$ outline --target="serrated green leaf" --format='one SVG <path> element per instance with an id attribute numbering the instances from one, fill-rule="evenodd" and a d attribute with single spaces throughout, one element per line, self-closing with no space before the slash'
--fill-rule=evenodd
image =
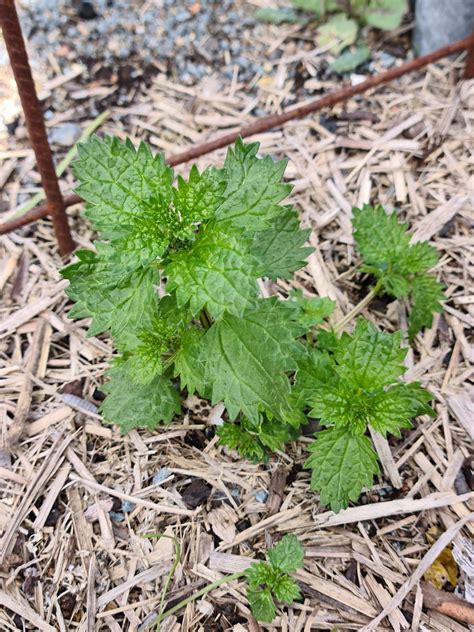
<path id="1" fill-rule="evenodd" d="M 264 587 L 271 587 L 275 580 L 280 575 L 279 571 L 274 568 L 266 561 L 253 562 L 246 570 L 245 574 L 248 584 L 251 589 L 258 589 Z"/>
<path id="2" fill-rule="evenodd" d="M 204 330 L 196 327 L 191 327 L 182 334 L 179 345 L 174 356 L 174 376 L 180 378 L 181 388 L 186 388 L 189 394 L 197 392 L 204 397 L 207 391 L 205 381 L 205 359 L 202 352 L 203 347 L 202 344 L 204 334 Z"/>
<path id="3" fill-rule="evenodd" d="M 314 326 L 319 325 L 334 312 L 336 306 L 336 302 L 326 297 L 304 297 L 301 290 L 293 290 L 290 296 L 291 300 L 296 303 L 298 310 L 298 320 L 305 329 L 308 329 Z"/>
<path id="4" fill-rule="evenodd" d="M 188 306 L 192 314 L 196 315 L 205 308 L 214 318 L 219 318 L 225 311 L 239 316 L 255 304 L 258 294 L 255 272 L 256 260 L 248 251 L 248 243 L 238 231 L 225 231 L 221 225 L 210 224 L 200 233 L 190 248 L 172 254 L 170 263 L 166 266 L 165 273 L 168 278 L 167 291 L 176 292 L 178 307 Z"/>
<path id="5" fill-rule="evenodd" d="M 169 355 L 181 332 L 182 324 L 178 317 L 175 321 L 168 318 L 164 309 L 164 316 L 155 315 L 149 327 L 137 334 L 138 343 L 135 347 L 124 353 L 122 357 L 117 359 L 115 363 L 120 365 L 128 374 L 133 384 L 145 385 L 151 382 L 156 375 L 163 373 L 164 363 L 163 357 L 165 353 Z"/>
<path id="6" fill-rule="evenodd" d="M 313 400 L 314 394 L 320 383 L 325 384 L 330 383 L 332 380 L 337 381 L 337 376 L 334 369 L 334 365 L 328 354 L 313 347 L 308 347 L 305 354 L 298 361 L 298 365 L 292 388 L 292 396 L 298 408 L 303 409 L 310 405 Z"/>
<path id="7" fill-rule="evenodd" d="M 220 440 L 220 443 L 230 448 L 238 451 L 241 456 L 255 463 L 267 461 L 267 453 L 265 448 L 261 442 L 252 434 L 248 432 L 239 424 L 231 423 L 225 423 L 216 429 Z"/>
<path id="8" fill-rule="evenodd" d="M 290 208 L 275 219 L 272 228 L 256 234 L 250 252 L 256 257 L 256 272 L 258 277 L 264 277 L 289 279 L 295 271 L 304 266 L 307 258 L 314 249 L 305 245 L 311 230 L 301 230 L 297 214 Z"/>
<path id="9" fill-rule="evenodd" d="M 120 267 L 103 255 L 104 251 L 108 253 L 108 245 L 103 245 L 98 254 L 85 250 L 77 251 L 78 261 L 61 270 L 62 276 L 71 282 L 65 293 L 76 303 L 69 313 L 69 318 L 93 318 L 87 335 L 92 336 L 110 330 L 123 350 L 132 347 L 138 343 L 137 334 L 148 326 L 156 312 L 157 304 L 155 285 L 158 281 L 157 271 L 149 268 L 139 268 L 131 272 Z"/>
<path id="10" fill-rule="evenodd" d="M 353 49 L 349 49 L 343 52 L 330 64 L 330 68 L 335 72 L 340 73 L 348 72 L 353 70 L 369 59 L 371 53 L 369 48 L 363 43 L 359 43 L 359 45 Z"/>
<path id="11" fill-rule="evenodd" d="M 420 275 L 413 280 L 411 287 L 411 296 L 412 308 L 409 315 L 409 327 L 408 331 L 411 341 L 417 333 L 426 327 L 431 327 L 433 320 L 433 312 L 443 312 L 441 301 L 447 299 L 442 290 L 442 284 L 437 281 L 435 277 L 427 275 Z"/>
<path id="12" fill-rule="evenodd" d="M 381 390 L 380 392 L 371 398 L 370 407 L 370 424 L 376 431 L 385 436 L 389 433 L 399 437 L 401 428 L 409 428 L 411 424 L 410 420 L 414 417 L 420 414 L 433 414 L 432 409 L 427 405 L 432 397 L 431 394 L 424 389 L 417 383 L 408 384 L 400 383 L 392 386 L 386 391 Z"/>
<path id="13" fill-rule="evenodd" d="M 291 534 L 286 534 L 275 546 L 268 550 L 267 554 L 271 565 L 276 569 L 284 573 L 293 572 L 302 567 L 304 558 L 304 551 L 303 547 L 295 536 Z"/>
<path id="14" fill-rule="evenodd" d="M 274 418 L 269 418 L 262 413 L 256 423 L 244 417 L 239 423 L 225 423 L 217 429 L 217 434 L 220 438 L 220 443 L 238 451 L 244 457 L 254 462 L 267 462 L 268 450 L 276 451 L 282 449 L 284 444 L 291 439 L 297 439 L 298 431 L 293 427 Z"/>
<path id="15" fill-rule="evenodd" d="M 329 18 L 325 23 L 318 27 L 316 38 L 316 42 L 319 47 L 331 46 L 331 52 L 336 55 L 340 54 L 342 50 L 356 41 L 358 33 L 358 26 L 356 21 L 350 18 L 345 13 L 338 13 Z"/>
<path id="16" fill-rule="evenodd" d="M 248 588 L 247 591 L 247 597 L 253 615 L 257 621 L 266 622 L 272 622 L 276 614 L 276 607 L 269 589 L 259 590 L 255 590 Z"/>
<path id="17" fill-rule="evenodd" d="M 400 26 L 404 15 L 408 10 L 407 0 L 369 0 L 368 6 L 362 15 L 366 23 L 371 26 L 384 30 L 392 30 Z"/>
<path id="18" fill-rule="evenodd" d="M 224 200 L 216 211 L 216 216 L 219 221 L 229 222 L 234 226 L 243 228 L 248 231 L 258 232 L 272 226 L 274 219 L 282 213 L 281 201 L 288 196 L 292 187 L 282 182 L 282 177 L 288 160 L 274 161 L 271 157 L 257 158 L 259 143 L 244 144 L 239 138 L 234 147 L 228 149 L 222 176 L 226 183 L 224 194 Z"/>
<path id="19" fill-rule="evenodd" d="M 186 218 L 191 229 L 197 223 L 214 216 L 217 209 L 223 200 L 223 192 L 225 188 L 225 183 L 222 178 L 222 174 L 217 170 L 211 167 L 200 173 L 194 164 L 190 171 L 189 177 L 187 181 L 181 176 L 178 176 L 177 183 L 177 187 L 173 191 L 173 199 L 174 205 L 181 216 Z"/>
<path id="20" fill-rule="evenodd" d="M 425 241 L 419 241 L 410 245 L 403 258 L 399 261 L 399 265 L 406 274 L 423 274 L 438 263 L 439 257 L 438 252 L 435 248 Z"/>
<path id="21" fill-rule="evenodd" d="M 120 426 L 121 431 L 125 433 L 134 428 L 143 427 L 153 430 L 161 423 L 169 423 L 181 409 L 180 397 L 178 392 L 168 379 L 160 375 L 156 376 L 150 383 L 145 386 L 132 385 L 127 371 L 119 365 L 112 367 L 107 374 L 111 379 L 102 388 L 108 395 L 102 404 L 100 410 L 105 420 Z"/>
<path id="22" fill-rule="evenodd" d="M 322 424 L 328 426 L 336 425 L 345 428 L 349 431 L 363 433 L 366 429 L 369 422 L 372 408 L 372 399 L 366 392 L 349 382 L 335 379 L 333 383 L 322 385 L 315 384 L 312 396 L 308 398 L 311 408 L 310 415 L 320 419 Z"/>
<path id="23" fill-rule="evenodd" d="M 407 352 L 407 348 L 400 348 L 401 336 L 399 332 L 392 334 L 382 333 L 370 322 L 360 318 L 357 322 L 352 335 L 346 334 L 342 335 L 338 346 L 333 353 L 337 365 L 335 370 L 341 378 L 347 380 L 356 387 L 363 389 L 369 389 L 382 384 L 389 384 L 396 380 L 407 368 L 402 364 Z"/>
<path id="24" fill-rule="evenodd" d="M 354 238 L 364 261 L 363 271 L 370 273 L 379 279 L 385 292 L 397 298 L 409 296 L 413 306 L 409 321 L 409 335 L 412 339 L 424 326 L 432 326 L 432 313 L 441 311 L 440 301 L 445 298 L 441 286 L 433 276 L 427 273 L 438 261 L 438 254 L 435 248 L 425 242 L 410 243 L 411 238 L 405 224 L 398 224 L 395 214 L 387 215 L 382 206 L 372 207 L 366 205 L 361 209 L 353 209 Z"/>
<path id="25" fill-rule="evenodd" d="M 291 604 L 295 601 L 301 598 L 301 595 L 299 587 L 295 580 L 287 575 L 282 575 L 273 585 L 272 592 L 277 601 L 287 604 Z"/>
<path id="26" fill-rule="evenodd" d="M 321 505 L 330 505 L 331 509 L 336 512 L 348 506 L 349 500 L 357 500 L 363 487 L 370 487 L 373 482 L 373 478 L 379 471 L 376 454 L 372 447 L 371 441 L 365 436 L 360 434 L 352 434 L 345 428 L 332 427 L 318 433 L 314 442 L 309 449 L 311 454 L 305 463 L 305 468 L 311 469 L 311 488 L 319 492 Z"/>
<path id="27" fill-rule="evenodd" d="M 146 264 L 164 252 L 170 240 L 180 233 L 183 219 L 172 205 L 172 191 L 173 171 L 165 165 L 162 155 L 153 156 L 149 148 L 142 142 L 136 150 L 130 141 L 122 142 L 117 138 L 92 136 L 87 142 L 78 145 L 78 156 L 73 165 L 73 170 L 80 183 L 76 190 L 87 202 L 86 215 L 93 223 L 93 228 L 101 233 L 102 239 L 112 241 L 120 251 L 136 261 L 137 265 Z"/>
<path id="28" fill-rule="evenodd" d="M 410 247 L 410 237 L 407 231 L 407 224 L 398 223 L 395 213 L 387 214 L 381 205 L 374 206 L 365 205 L 361 208 L 353 208 L 353 215 L 354 239 L 365 264 L 378 268 L 381 274 L 386 272 L 395 267 L 398 262 L 403 261 Z"/>
<path id="29" fill-rule="evenodd" d="M 207 331 L 203 340 L 207 359 L 206 368 L 206 383 L 212 384 L 212 402 L 224 401 L 231 421 L 241 412 L 252 421 L 258 421 L 261 412 L 268 411 L 281 420 L 294 413 L 289 401 L 290 387 L 286 372 L 296 369 L 296 358 L 302 353 L 302 347 L 295 339 L 299 332 L 299 327 L 288 319 L 289 312 L 286 304 L 276 299 L 260 300 L 256 308 L 244 313 L 240 319 L 227 313 Z"/>
<path id="30" fill-rule="evenodd" d="M 311 415 L 320 419 L 323 425 L 344 428 L 349 432 L 363 434 L 369 425 L 382 434 L 392 433 L 399 436 L 399 428 L 410 426 L 410 420 L 417 415 L 429 412 L 427 404 L 431 396 L 417 384 L 398 383 L 397 380 L 404 370 L 402 363 L 407 349 L 400 349 L 400 335 L 380 333 L 371 323 L 358 320 L 353 336 L 346 334 L 341 337 L 331 356 L 319 357 L 314 351 L 314 368 L 303 363 L 302 385 L 298 385 L 298 371 L 294 391 L 297 395 L 300 388 L 307 403 L 312 406 Z M 329 369 L 328 362 L 333 364 Z"/>
<path id="31" fill-rule="evenodd" d="M 297 439 L 299 435 L 299 428 L 282 422 L 275 418 L 270 418 L 266 415 L 262 415 L 257 427 L 248 420 L 244 418 L 243 423 L 245 427 L 251 424 L 255 431 L 260 442 L 267 448 L 273 451 L 281 450 L 286 442 Z M 300 423 L 305 421 L 303 416 Z"/>

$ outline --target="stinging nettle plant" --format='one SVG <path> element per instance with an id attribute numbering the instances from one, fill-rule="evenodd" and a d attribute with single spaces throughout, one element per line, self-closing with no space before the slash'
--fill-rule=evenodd
<path id="1" fill-rule="evenodd" d="M 94 137 L 80 147 L 74 170 L 80 183 L 76 190 L 87 202 L 86 214 L 101 237 L 95 241 L 95 251 L 78 250 L 77 261 L 61 271 L 70 282 L 67 293 L 75 303 L 69 315 L 73 318 L 92 318 L 88 335 L 111 332 L 117 349 L 104 389 L 108 394 L 100 409 L 106 421 L 118 424 L 124 432 L 136 427 L 155 428 L 180 413 L 182 393 L 196 393 L 214 404 L 223 400 L 228 415 L 218 430 L 221 442 L 253 461 L 264 461 L 269 453 L 282 448 L 287 441 L 297 439 L 308 414 L 318 418 L 325 429 L 317 433 L 305 466 L 311 470 L 311 487 L 320 493 L 321 501 L 337 511 L 358 498 L 363 486 L 370 486 L 379 469 L 368 430 L 397 435 L 419 414 L 430 414 L 430 394 L 417 383 L 404 383 L 402 335 L 382 333 L 372 324 L 359 318 L 352 333 L 339 333 L 345 321 L 331 329 L 327 321 L 336 305 L 328 298 L 308 297 L 294 290 L 287 299 L 260 296 L 258 279 L 291 279 L 313 249 L 305 246 L 310 230 L 301 230 L 295 209 L 283 202 L 293 188 L 282 181 L 286 162 L 257 157 L 258 143 L 235 142 L 221 168 L 210 167 L 201 172 L 193 165 L 187 180 L 173 174 L 161 155 L 154 156 L 143 142 L 136 150 L 130 141 Z M 381 207 L 354 209 L 355 241 L 364 263 L 360 271 L 376 277 L 371 296 L 382 293 L 411 301 L 409 337 L 431 324 L 433 311 L 439 311 L 443 293 L 437 279 L 427 271 L 437 263 L 437 250 L 423 242 L 412 245 L 405 226 Z"/>

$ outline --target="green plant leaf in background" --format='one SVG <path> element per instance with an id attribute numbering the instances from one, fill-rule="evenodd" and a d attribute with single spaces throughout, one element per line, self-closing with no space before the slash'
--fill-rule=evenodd
<path id="1" fill-rule="evenodd" d="M 367 25 L 384 30 L 391 30 L 397 28 L 401 24 L 404 14 L 408 11 L 407 0 L 369 0 L 368 5 L 361 16 Z"/>
<path id="2" fill-rule="evenodd" d="M 345 51 L 335 60 L 330 64 L 330 68 L 335 72 L 340 73 L 352 71 L 366 61 L 370 56 L 370 50 L 363 42 L 359 42 L 356 48 L 351 48 Z"/>
<path id="3" fill-rule="evenodd" d="M 275 8 L 265 7 L 257 10 L 254 17 L 259 21 L 273 24 L 294 23 L 304 23 L 308 21 L 290 8 Z"/>
<path id="4" fill-rule="evenodd" d="M 292 0 L 293 5 L 301 10 L 315 13 L 318 18 L 322 17 L 329 12 L 335 11 L 341 8 L 337 0 Z"/>
<path id="5" fill-rule="evenodd" d="M 338 13 L 333 16 L 324 24 L 319 27 L 316 37 L 316 42 L 319 47 L 331 45 L 331 52 L 337 55 L 345 48 L 356 41 L 358 33 L 358 26 L 356 21 L 350 18 L 345 13 Z"/>

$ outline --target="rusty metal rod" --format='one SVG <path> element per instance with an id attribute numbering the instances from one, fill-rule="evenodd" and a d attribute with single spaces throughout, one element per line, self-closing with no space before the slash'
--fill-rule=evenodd
<path id="1" fill-rule="evenodd" d="M 2 0 L 0 7 L 0 19 L 6 46 L 17 86 L 29 135 L 36 159 L 47 201 L 47 211 L 52 217 L 54 229 L 61 255 L 66 256 L 74 250 L 75 244 L 71 236 L 66 212 L 54 167 L 51 151 L 46 132 L 41 106 L 37 96 L 14 0 Z"/>
<path id="2" fill-rule="evenodd" d="M 303 117 L 324 107 L 328 107 L 362 93 L 381 84 L 387 83 L 408 73 L 412 72 L 452 54 L 464 50 L 469 47 L 472 38 L 468 37 L 451 44 L 380 74 L 374 76 L 355 86 L 349 86 L 333 92 L 310 102 L 293 107 L 283 112 L 258 119 L 254 122 L 235 131 L 218 137 L 213 140 L 198 144 L 183 152 L 170 156 L 166 162 L 171 166 L 179 165 L 233 143 L 238 136 L 245 138 L 282 125 L 290 120 Z M 6 233 L 44 217 L 48 215 L 48 205 L 42 204 L 23 216 L 0 225 L 0 234 Z M 82 202 L 80 196 L 74 194 L 67 196 L 64 201 L 66 207 Z"/>
<path id="3" fill-rule="evenodd" d="M 470 43 L 468 47 L 468 52 L 465 64 L 464 77 L 466 80 L 470 79 L 474 79 L 474 30 L 473 30 L 470 37 Z"/>
<path id="4" fill-rule="evenodd" d="M 403 75 L 421 68 L 444 57 L 467 48 L 471 39 L 467 37 L 454 43 L 380 74 L 371 77 L 358 85 L 345 87 L 305 104 L 295 106 L 281 113 L 261 118 L 247 126 L 243 127 L 239 130 L 198 145 L 183 152 L 170 157 L 168 163 L 172 166 L 183 163 L 217 149 L 231 144 L 239 135 L 243 138 L 263 132 L 275 127 L 279 127 L 290 120 L 303 117 L 320 109 L 331 106 L 364 92 L 381 84 L 389 82 Z"/>

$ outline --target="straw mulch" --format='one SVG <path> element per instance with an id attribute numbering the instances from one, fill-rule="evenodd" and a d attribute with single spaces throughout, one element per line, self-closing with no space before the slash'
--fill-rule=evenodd
<path id="1" fill-rule="evenodd" d="M 4 442 L 0 455 L 0 514 L 1 550 L 0 629 L 142 631 L 153 619 L 175 553 L 172 539 L 146 539 L 146 534 L 164 533 L 177 539 L 182 551 L 165 599 L 171 605 L 224 574 L 241 569 L 285 533 L 295 533 L 306 548 L 305 569 L 297 574 L 305 601 L 280 611 L 273 625 L 257 625 L 249 613 L 242 582 L 223 586 L 165 621 L 162 631 L 353 630 L 426 630 L 460 632 L 468 627 L 424 606 L 419 580 L 441 551 L 461 536 L 472 537 L 472 399 L 466 383 L 472 375 L 468 337 L 474 319 L 472 295 L 469 178 L 473 124 L 473 83 L 457 81 L 464 65 L 460 59 L 445 61 L 336 108 L 259 136 L 263 153 L 289 157 L 287 177 L 295 186 L 291 199 L 300 211 L 303 223 L 313 228 L 311 242 L 317 249 L 293 284 L 335 299 L 344 314 L 367 293 L 367 281 L 357 273 L 350 223 L 351 206 L 375 201 L 399 210 L 417 237 L 435 243 L 442 255 L 437 271 L 449 298 L 444 314 L 435 317 L 432 328 L 419 336 L 408 356 L 408 378 L 421 381 L 433 393 L 437 417 L 420 419 L 401 439 L 377 444 L 385 475 L 351 508 L 335 516 L 320 506 L 302 467 L 309 439 L 303 438 L 265 465 L 253 465 L 218 445 L 213 430 L 223 411 L 191 396 L 186 402 L 186 415 L 154 433 L 139 430 L 122 437 L 114 427 L 104 426 L 96 408 L 112 346 L 107 337 L 86 338 L 87 321 L 71 322 L 50 223 L 45 221 L 1 238 L 0 405 Z M 128 108 L 115 107 L 101 131 L 146 140 L 156 149 L 170 152 L 251 120 L 255 106 L 277 112 L 294 87 L 286 74 L 291 55 L 280 63 L 276 80 L 260 77 L 256 96 L 249 96 L 236 79 L 228 85 L 210 77 L 198 88 L 184 88 L 158 76 L 149 89 Z M 15 146 L 3 142 L 5 206 L 15 209 L 22 178 L 8 179 L 12 170 L 34 173 L 34 159 L 26 141 Z M 406 312 L 399 303 L 378 300 L 363 313 L 389 331 L 405 326 Z M 92 235 L 78 208 L 71 210 L 75 238 L 80 246 L 90 247 Z M 201 165 L 223 161 L 224 150 L 199 160 Z M 318 51 L 301 56 L 301 63 L 311 68 Z M 288 284 L 266 284 L 267 292 L 288 291 Z M 313 91 L 335 88 L 312 79 Z M 74 178 L 68 173 L 61 182 L 66 191 Z M 439 530 L 433 539 L 427 535 L 432 526 Z"/>

